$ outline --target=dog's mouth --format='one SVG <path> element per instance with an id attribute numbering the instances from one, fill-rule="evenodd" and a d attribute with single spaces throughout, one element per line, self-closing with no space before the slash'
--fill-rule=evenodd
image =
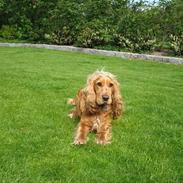
<path id="1" fill-rule="evenodd" d="M 104 107 L 109 104 L 106 102 L 103 103 L 98 105 L 101 107 Z"/>
<path id="2" fill-rule="evenodd" d="M 102 104 L 98 104 L 99 107 L 101 108 L 105 108 L 109 105 L 108 102 L 103 102 Z"/>
<path id="3" fill-rule="evenodd" d="M 106 102 L 105 103 L 98 105 L 101 110 L 103 111 L 107 111 L 108 109 L 109 104 Z"/>
<path id="4" fill-rule="evenodd" d="M 107 105 L 110 105 L 111 104 L 110 101 L 102 101 L 101 103 L 97 103 L 98 106 L 103 107 Z"/>

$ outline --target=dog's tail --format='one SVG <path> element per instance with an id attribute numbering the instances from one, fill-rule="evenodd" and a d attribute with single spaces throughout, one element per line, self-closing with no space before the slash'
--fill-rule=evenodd
<path id="1" fill-rule="evenodd" d="M 69 98 L 68 97 L 67 104 L 75 106 L 76 104 L 75 99 Z"/>

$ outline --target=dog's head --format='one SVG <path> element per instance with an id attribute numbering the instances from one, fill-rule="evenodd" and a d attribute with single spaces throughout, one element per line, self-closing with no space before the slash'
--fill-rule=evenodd
<path id="1" fill-rule="evenodd" d="M 89 76 L 89 77 L 87 81 L 87 99 L 86 97 L 87 106 L 89 106 L 90 112 L 94 112 L 98 106 L 112 105 L 113 115 L 114 118 L 116 118 L 119 116 L 120 116 L 122 109 L 122 102 L 119 88 L 119 84 L 116 79 L 115 76 L 110 73 L 102 71 L 98 71 Z"/>

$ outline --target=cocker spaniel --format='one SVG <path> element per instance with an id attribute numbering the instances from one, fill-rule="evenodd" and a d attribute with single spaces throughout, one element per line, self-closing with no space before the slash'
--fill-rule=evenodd
<path id="1" fill-rule="evenodd" d="M 71 118 L 75 118 L 79 117 L 80 121 L 77 128 L 75 137 L 74 142 L 75 145 L 86 144 L 87 140 L 87 136 L 90 131 L 96 131 L 96 143 L 105 145 L 111 143 L 111 124 L 112 118 L 114 119 L 118 118 L 121 114 L 123 109 L 123 103 L 119 88 L 119 84 L 114 75 L 108 72 L 101 71 L 97 71 L 88 77 L 87 82 L 87 86 L 83 89 L 79 90 L 76 97 L 73 99 L 68 99 L 68 104 L 74 105 L 74 108 L 69 115 Z"/>

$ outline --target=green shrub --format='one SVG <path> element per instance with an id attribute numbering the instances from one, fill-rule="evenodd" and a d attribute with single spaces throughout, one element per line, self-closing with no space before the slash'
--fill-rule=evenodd
<path id="1" fill-rule="evenodd" d="M 183 54 L 183 38 L 182 34 L 183 30 L 183 0 L 160 0 L 155 4 L 148 4 L 145 0 L 135 1 L 126 0 L 122 1 L 104 0 L 100 1 L 96 0 L 76 1 L 72 0 L 66 1 L 63 0 L 49 1 L 38 0 L 34 1 L 12 1 L 10 4 L 8 0 L 0 0 L 0 36 L 4 39 L 20 39 L 43 43 L 48 43 L 70 45 L 75 45 L 83 47 L 100 47 L 102 48 L 109 47 L 136 52 L 147 52 L 164 48 L 165 43 L 166 45 L 166 50 L 172 51 L 173 50 L 175 54 Z"/>
<path id="2" fill-rule="evenodd" d="M 183 34 L 179 36 L 173 35 L 171 33 L 170 38 L 170 45 L 175 54 L 181 55 L 182 53 L 183 55 Z"/>
<path id="3" fill-rule="evenodd" d="M 116 34 L 114 35 L 115 39 L 116 45 L 123 49 L 126 48 L 130 50 L 134 49 L 133 48 L 133 45 L 131 41 L 123 36 L 124 35 L 118 34 Z"/>
<path id="4" fill-rule="evenodd" d="M 113 34 L 113 30 L 111 30 L 108 28 L 106 28 L 106 26 L 103 21 L 102 23 L 101 20 L 91 20 L 93 21 L 86 23 L 82 28 L 81 26 L 80 32 L 77 38 L 77 45 L 80 46 L 85 47 L 89 47 L 91 48 L 97 46 L 101 46 L 106 45 L 113 44 L 114 39 Z"/>
<path id="5" fill-rule="evenodd" d="M 73 44 L 74 40 L 74 35 L 70 29 L 68 28 L 70 27 L 65 26 L 64 27 L 56 31 L 55 31 L 49 35 L 49 40 L 52 40 L 50 41 L 57 44 L 61 44 L 68 45 Z"/>
<path id="6" fill-rule="evenodd" d="M 80 33 L 77 39 L 77 45 L 83 47 L 87 47 L 91 48 L 95 46 L 100 40 L 99 32 L 92 29 L 92 28 L 87 27 L 83 29 Z"/>
<path id="7" fill-rule="evenodd" d="M 131 51 L 135 51 L 139 52 L 144 51 L 153 51 L 155 47 L 156 43 L 156 39 L 154 38 L 155 39 L 140 37 L 141 36 L 137 37 L 136 42 L 133 43 L 133 50 Z"/>
<path id="8" fill-rule="evenodd" d="M 115 41 L 117 45 L 118 46 L 123 49 L 126 49 L 130 51 L 136 52 L 147 51 L 151 51 L 155 49 L 156 43 L 156 39 L 154 38 L 155 39 L 150 39 L 142 37 L 138 36 L 140 37 L 134 37 L 136 36 L 130 38 L 126 38 L 126 37 L 120 34 L 116 34 L 115 37 Z"/>
<path id="9" fill-rule="evenodd" d="M 9 39 L 10 40 L 18 38 L 18 34 L 17 30 L 15 26 L 3 25 L 0 31 L 0 36 L 5 39 Z"/>

